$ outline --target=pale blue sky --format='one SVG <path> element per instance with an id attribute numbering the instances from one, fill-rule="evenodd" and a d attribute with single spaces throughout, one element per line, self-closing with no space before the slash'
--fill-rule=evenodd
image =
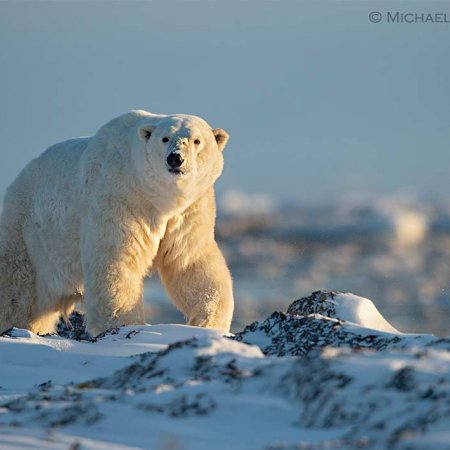
<path id="1" fill-rule="evenodd" d="M 187 113 L 200 115 L 216 127 L 223 127 L 232 136 L 225 153 L 226 166 L 218 191 L 229 189 L 270 193 L 281 197 L 303 201 L 322 199 L 359 192 L 376 193 L 411 191 L 429 195 L 450 195 L 450 24 L 405 24 L 371 23 L 368 18 L 370 11 L 445 12 L 450 20 L 450 2 L 226 2 L 130 2 L 20 2 L 0 2 L 0 133 L 3 143 L 0 152 L 0 196 L 26 162 L 54 143 L 75 136 L 92 134 L 106 121 L 127 110 L 141 108 L 160 113 Z"/>

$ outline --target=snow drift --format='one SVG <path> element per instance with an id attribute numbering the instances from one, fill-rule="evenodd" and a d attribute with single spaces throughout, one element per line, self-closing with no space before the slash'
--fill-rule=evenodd
<path id="1" fill-rule="evenodd" d="M 79 316 L 73 316 L 73 329 L 60 327 L 60 336 L 37 336 L 27 331 L 14 329 L 0 339 L 0 448 L 121 448 L 244 449 L 403 448 L 450 448 L 450 339 L 438 339 L 431 335 L 403 334 L 394 329 L 381 315 L 371 301 L 351 294 L 316 292 L 291 304 L 285 313 L 275 312 L 264 321 L 251 324 L 234 336 L 224 337 L 214 331 L 179 325 L 152 325 L 114 329 L 97 340 L 87 340 Z"/>

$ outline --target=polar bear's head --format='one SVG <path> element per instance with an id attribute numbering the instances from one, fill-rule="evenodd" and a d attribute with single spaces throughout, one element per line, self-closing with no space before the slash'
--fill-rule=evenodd
<path id="1" fill-rule="evenodd" d="M 137 129 L 140 146 L 137 162 L 137 168 L 141 179 L 147 186 L 150 195 L 155 196 L 156 206 L 165 209 L 173 206 L 191 203 L 210 188 L 222 172 L 223 166 L 223 159 L 222 152 L 228 140 L 228 135 L 223 129 L 212 129 L 207 122 L 198 117 L 189 115 L 180 115 L 160 116 L 152 115 L 142 119 Z"/>

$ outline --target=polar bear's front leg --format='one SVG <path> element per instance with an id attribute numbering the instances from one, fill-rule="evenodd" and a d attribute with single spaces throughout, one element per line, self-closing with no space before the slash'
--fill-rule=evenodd
<path id="1" fill-rule="evenodd" d="M 181 254 L 178 261 L 172 261 L 168 264 L 160 264 L 159 269 L 160 277 L 169 295 L 174 303 L 186 316 L 188 325 L 218 329 L 223 332 L 229 332 L 234 308 L 231 276 L 223 256 L 215 241 L 213 241 L 199 254 L 194 258 L 189 258 L 189 263 L 185 264 L 184 258 Z"/>
<path id="2" fill-rule="evenodd" d="M 101 223 L 96 219 L 88 218 L 83 223 L 81 233 L 81 256 L 83 269 L 84 287 L 84 298 L 87 330 L 91 335 L 95 336 L 111 327 L 126 325 L 144 324 L 143 285 L 143 279 L 149 264 L 148 253 L 143 254 L 143 244 L 138 231 L 135 227 L 112 221 L 105 221 Z"/>

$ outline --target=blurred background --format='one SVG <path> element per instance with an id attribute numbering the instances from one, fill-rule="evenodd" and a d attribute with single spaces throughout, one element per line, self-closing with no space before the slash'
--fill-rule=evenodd
<path id="1" fill-rule="evenodd" d="M 319 289 L 347 290 L 372 299 L 386 318 L 403 331 L 423 331 L 449 335 L 450 299 L 450 58 L 450 23 L 386 23 L 386 12 L 445 13 L 450 22 L 450 2 L 396 2 L 212 1 L 0 2 L 0 197 L 23 166 L 51 144 L 71 137 L 92 134 L 109 119 L 128 110 L 140 108 L 159 113 L 185 113 L 199 115 L 232 135 L 225 152 L 225 170 L 217 185 L 218 212 L 217 237 L 233 272 L 237 308 L 234 329 L 286 307 L 291 301 Z M 147 280 L 145 293 L 150 322 L 182 321 L 156 279 Z M 368 19 L 371 12 L 380 12 L 382 20 L 375 24 Z"/>

